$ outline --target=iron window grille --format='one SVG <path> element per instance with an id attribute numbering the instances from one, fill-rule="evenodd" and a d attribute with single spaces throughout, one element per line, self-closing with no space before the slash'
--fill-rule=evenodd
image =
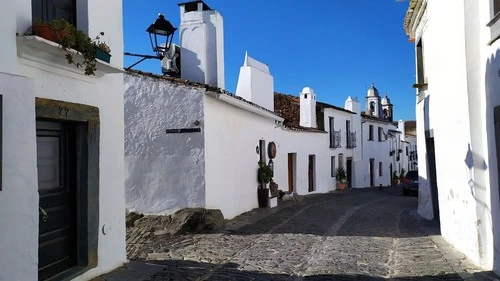
<path id="1" fill-rule="evenodd" d="M 355 148 L 356 146 L 356 132 L 350 132 L 348 135 L 347 144 L 347 148 Z"/>

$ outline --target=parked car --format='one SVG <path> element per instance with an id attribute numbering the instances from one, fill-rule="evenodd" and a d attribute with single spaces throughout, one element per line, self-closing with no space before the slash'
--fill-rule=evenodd
<path id="1" fill-rule="evenodd" d="M 418 186 L 419 188 L 418 181 L 418 171 L 414 170 L 416 171 L 408 171 L 405 176 L 402 184 L 403 188 L 403 195 L 407 196 L 408 195 L 412 192 L 418 192 Z"/>

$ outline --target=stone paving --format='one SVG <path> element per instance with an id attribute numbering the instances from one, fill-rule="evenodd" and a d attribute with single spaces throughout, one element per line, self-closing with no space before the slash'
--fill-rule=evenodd
<path id="1" fill-rule="evenodd" d="M 256 209 L 227 221 L 224 230 L 211 233 L 167 236 L 150 225 L 127 230 L 127 251 L 131 262 L 123 267 L 93 281 L 153 281 L 176 280 L 367 280 L 500 280 L 497 276 L 489 272 L 482 272 L 444 241 L 441 236 L 435 234 L 436 226 L 429 222 L 421 221 L 416 214 L 417 198 L 401 196 L 401 189 L 390 187 L 381 191 L 377 189 L 359 190 L 307 196 L 300 202 L 283 202 L 275 209 Z"/>

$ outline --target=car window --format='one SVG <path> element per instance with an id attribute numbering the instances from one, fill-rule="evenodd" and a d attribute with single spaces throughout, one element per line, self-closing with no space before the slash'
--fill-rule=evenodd
<path id="1" fill-rule="evenodd" d="M 409 171 L 406 175 L 407 178 L 417 179 L 418 177 L 418 171 Z"/>

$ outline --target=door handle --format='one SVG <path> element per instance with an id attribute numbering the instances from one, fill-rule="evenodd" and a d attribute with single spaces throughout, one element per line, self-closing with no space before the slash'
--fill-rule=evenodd
<path id="1" fill-rule="evenodd" d="M 46 211 L 41 207 L 39 205 L 39 213 L 42 217 L 42 221 L 45 222 L 48 220 L 48 215 Z"/>

